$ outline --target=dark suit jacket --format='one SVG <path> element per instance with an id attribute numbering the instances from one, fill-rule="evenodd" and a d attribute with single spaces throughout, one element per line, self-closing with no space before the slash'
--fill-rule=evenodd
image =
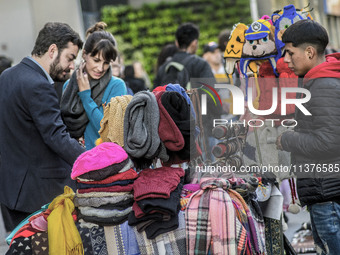
<path id="1" fill-rule="evenodd" d="M 0 168 L 0 202 L 12 209 L 27 212 L 33 212 L 37 210 L 43 205 L 52 201 L 54 197 L 62 193 L 65 185 L 75 188 L 74 183 L 70 178 L 71 167 L 75 160 L 84 150 L 75 139 L 71 139 L 61 118 L 57 95 L 55 90 L 40 67 L 28 58 L 24 58 L 19 64 L 5 71 L 0 77 L 0 152 L 2 160 Z"/>

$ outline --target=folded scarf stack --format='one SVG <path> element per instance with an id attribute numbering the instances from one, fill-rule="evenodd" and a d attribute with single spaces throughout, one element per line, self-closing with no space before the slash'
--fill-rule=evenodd
<path id="1" fill-rule="evenodd" d="M 127 220 L 129 214 L 132 210 L 133 199 L 132 190 L 133 184 L 138 175 L 133 168 L 133 164 L 122 147 L 114 143 L 104 142 L 92 149 L 81 154 L 75 162 L 72 169 L 71 178 L 77 181 L 77 188 L 76 196 L 74 200 L 75 206 L 79 209 L 78 218 L 86 222 L 107 226 L 120 224 Z"/>
<path id="2" fill-rule="evenodd" d="M 147 255 L 159 255 L 163 254 L 172 255 L 186 255 L 186 244 L 185 221 L 185 217 L 184 212 L 180 211 L 178 217 L 179 225 L 177 229 L 159 235 L 154 239 L 147 239 L 145 232 L 138 232 L 136 227 L 133 228 L 138 245 L 139 246 L 140 254 Z"/>
<path id="3" fill-rule="evenodd" d="M 137 231 L 141 232 L 144 231 L 148 239 L 154 239 L 159 235 L 174 230 L 178 228 L 178 214 L 180 210 L 180 195 L 182 190 L 183 184 L 184 171 L 182 168 L 164 167 L 153 169 L 145 169 L 140 172 L 138 179 L 133 183 L 134 196 L 133 211 L 129 214 L 128 223 L 132 226 L 136 226 Z"/>

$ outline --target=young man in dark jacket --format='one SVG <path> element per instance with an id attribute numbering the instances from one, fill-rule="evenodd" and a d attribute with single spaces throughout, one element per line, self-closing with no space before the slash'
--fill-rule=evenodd
<path id="1" fill-rule="evenodd" d="M 31 56 L 25 58 L 17 65 L 4 71 L 0 77 L 0 85 L 1 89 L 0 96 L 1 105 L 0 110 L 0 152 L 2 160 L 0 170 L 0 201 L 3 215 L 7 218 L 6 222 L 6 230 L 10 231 L 27 216 L 39 209 L 43 205 L 52 201 L 55 196 L 62 194 L 65 185 L 75 188 L 75 184 L 70 177 L 72 165 L 76 159 L 84 150 L 75 139 L 71 139 L 62 120 L 57 95 L 53 85 L 55 79 L 62 80 L 66 78 L 71 69 L 74 69 L 74 61 L 83 44 L 78 34 L 67 24 L 55 22 L 46 24 L 40 31 Z"/>
<path id="2" fill-rule="evenodd" d="M 303 87 L 311 92 L 311 99 L 303 105 L 312 115 L 306 115 L 296 108 L 296 120 L 298 124 L 293 132 L 286 132 L 277 138 L 277 148 L 291 152 L 294 171 L 297 175 L 297 191 L 302 205 L 307 205 L 310 212 L 314 240 L 318 254 L 339 254 L 340 248 L 340 181 L 339 177 L 340 167 L 340 61 L 340 52 L 325 56 L 325 49 L 328 43 L 327 31 L 317 22 L 309 20 L 301 20 L 290 26 L 285 32 L 282 40 L 285 44 L 285 53 L 284 60 L 292 71 L 302 79 Z"/>
<path id="3" fill-rule="evenodd" d="M 208 63 L 202 58 L 196 55 L 195 54 L 198 48 L 199 30 L 195 24 L 191 23 L 184 23 L 178 27 L 175 35 L 176 37 L 176 46 L 178 47 L 179 51 L 175 53 L 171 60 L 165 62 L 158 70 L 156 78 L 154 82 L 154 88 L 158 86 L 166 85 L 168 84 L 162 84 L 162 78 L 165 74 L 165 68 L 170 61 L 178 62 L 184 65 L 187 70 L 189 74 L 189 78 L 215 78 Z M 179 84 L 184 87 L 184 84 Z"/>

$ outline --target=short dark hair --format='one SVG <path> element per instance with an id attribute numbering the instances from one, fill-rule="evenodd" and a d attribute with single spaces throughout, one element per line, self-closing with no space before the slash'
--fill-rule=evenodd
<path id="1" fill-rule="evenodd" d="M 224 52 L 226 48 L 226 46 L 229 40 L 231 32 L 229 29 L 225 29 L 221 31 L 218 36 L 218 46 L 221 51 Z"/>
<path id="2" fill-rule="evenodd" d="M 157 59 L 157 63 L 156 70 L 158 70 L 160 66 L 164 63 L 177 52 L 178 52 L 178 50 L 177 46 L 173 43 L 169 43 L 164 46 L 159 54 Z"/>
<path id="3" fill-rule="evenodd" d="M 43 56 L 47 52 L 50 45 L 54 44 L 58 47 L 59 53 L 65 48 L 66 48 L 68 43 L 71 42 L 75 45 L 77 45 L 80 50 L 83 45 L 83 43 L 78 33 L 75 32 L 69 25 L 65 23 L 55 22 L 48 22 L 40 31 L 36 40 L 35 45 L 31 53 L 33 55 L 39 56 Z"/>
<path id="4" fill-rule="evenodd" d="M 318 54 L 320 55 L 325 53 L 325 49 L 329 42 L 328 34 L 325 28 L 315 21 L 307 19 L 305 20 L 301 20 L 295 23 L 288 27 L 288 28 L 284 33 L 282 37 L 282 42 L 287 43 L 292 43 L 293 46 L 296 47 L 303 45 L 313 45 L 316 49 Z"/>
<path id="5" fill-rule="evenodd" d="M 134 78 L 135 74 L 133 65 L 127 65 L 126 67 L 125 65 L 124 72 L 124 77 L 127 78 Z"/>
<path id="6" fill-rule="evenodd" d="M 179 26 L 175 34 L 178 45 L 180 49 L 184 49 L 188 48 L 192 41 L 193 41 L 199 38 L 199 30 L 198 26 L 192 23 L 184 23 Z"/>
<path id="7" fill-rule="evenodd" d="M 6 69 L 10 67 L 11 67 L 12 63 L 12 60 L 10 59 L 5 56 L 0 56 L 0 74 Z"/>
<path id="8" fill-rule="evenodd" d="M 88 54 L 93 57 L 94 56 L 101 52 L 104 59 L 109 62 L 112 60 L 115 61 L 118 55 L 118 52 L 116 48 L 117 47 L 117 43 L 114 37 L 110 32 L 106 31 L 105 32 L 106 25 L 107 27 L 106 23 L 102 22 L 98 22 L 93 26 L 91 27 L 87 30 L 86 35 L 88 36 L 85 43 L 84 48 L 85 53 Z"/>

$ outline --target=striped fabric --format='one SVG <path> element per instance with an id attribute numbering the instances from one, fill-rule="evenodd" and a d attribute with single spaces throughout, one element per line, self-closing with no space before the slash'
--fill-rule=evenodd
<path id="1" fill-rule="evenodd" d="M 237 234 L 236 217 L 235 210 L 231 199 L 226 191 L 229 187 L 229 183 L 226 179 L 202 178 L 200 183 L 201 189 L 194 193 L 191 197 L 187 205 L 186 216 L 187 254 L 208 254 L 209 250 L 213 254 L 230 255 L 237 254 L 237 235 L 244 239 L 244 231 L 239 227 L 240 232 Z"/>
<path id="2" fill-rule="evenodd" d="M 247 204 L 239 193 L 229 188 L 228 192 L 233 202 L 236 212 L 236 214 L 241 223 L 247 231 L 247 239 L 251 242 L 247 242 L 247 248 L 248 252 L 245 254 L 265 254 L 265 249 L 264 240 L 260 232 L 260 228 L 258 228 L 258 223 L 254 219 L 250 210 Z"/>
<path id="3" fill-rule="evenodd" d="M 134 229 L 140 252 L 143 255 L 165 255 L 163 254 L 172 255 L 186 255 L 186 243 L 185 238 L 186 240 L 185 227 L 185 221 L 184 212 L 180 210 L 178 217 L 179 227 L 175 230 L 159 235 L 154 239 L 148 239 L 145 232 L 146 231 L 138 232 L 134 226 Z"/>

